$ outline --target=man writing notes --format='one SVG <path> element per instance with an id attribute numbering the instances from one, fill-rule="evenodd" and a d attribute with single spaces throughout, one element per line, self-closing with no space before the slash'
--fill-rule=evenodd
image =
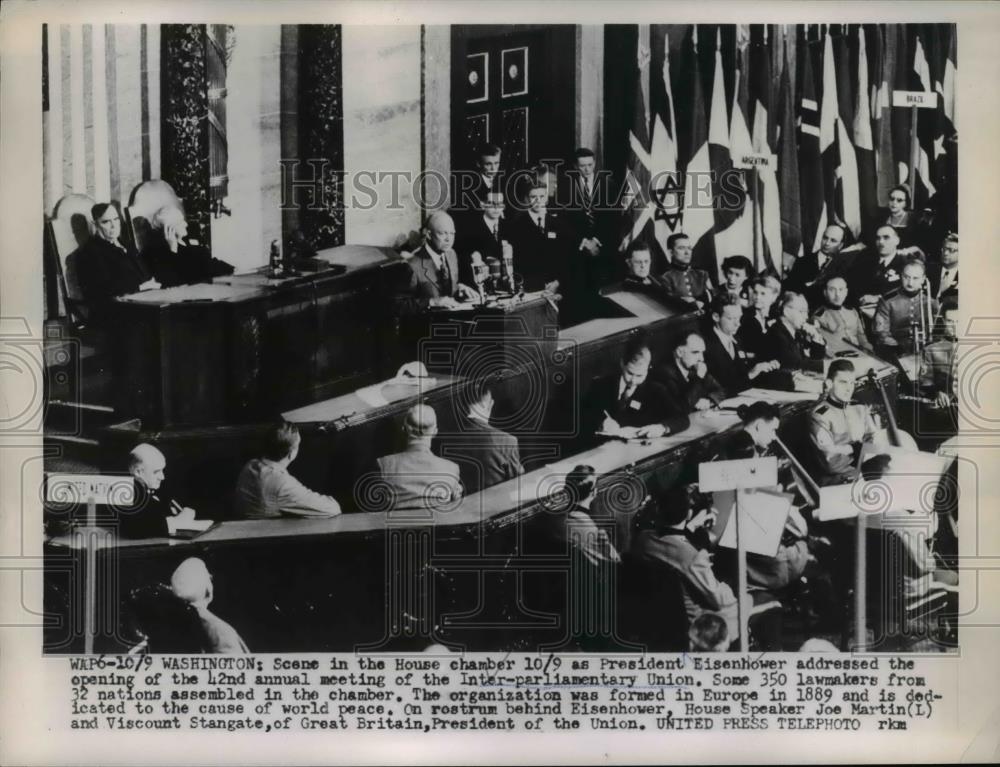
<path id="1" fill-rule="evenodd" d="M 709 371 L 705 361 L 706 343 L 699 333 L 689 333 L 675 349 L 671 361 L 657 368 L 657 377 L 663 384 L 671 401 L 679 403 L 687 412 L 707 410 L 715 406 L 725 398 L 725 391 Z"/>
<path id="2" fill-rule="evenodd" d="M 235 496 L 235 507 L 239 515 L 248 518 L 260 518 L 277 517 L 283 513 L 296 516 L 334 516 L 341 513 L 340 506 L 334 498 L 315 492 L 306 487 L 288 472 L 288 467 L 298 455 L 301 437 L 296 427 L 292 424 L 283 423 L 272 429 L 267 436 L 262 457 L 251 460 L 243 468 L 238 479 Z"/>
<path id="3" fill-rule="evenodd" d="M 645 339 L 638 335 L 630 339 L 622 355 L 619 373 L 596 381 L 587 396 L 584 415 L 588 419 L 588 433 L 599 431 L 606 435 L 627 438 L 653 438 L 683 431 L 690 424 L 686 409 L 678 399 L 672 400 L 661 385 L 648 379 L 652 354 Z"/>
<path id="4" fill-rule="evenodd" d="M 709 374 L 721 384 L 727 396 L 732 396 L 751 387 L 752 381 L 762 374 L 777 369 L 778 364 L 775 360 L 759 362 L 753 365 L 750 357 L 739 342 L 737 336 L 743 314 L 743 309 L 739 296 L 726 292 L 716 296 L 711 305 L 712 331 L 705 335 L 705 361 Z"/>
<path id="5" fill-rule="evenodd" d="M 450 215 L 440 211 L 429 215 L 424 228 L 424 244 L 407 259 L 409 270 L 405 284 L 397 297 L 397 303 L 402 314 L 414 314 L 434 307 L 455 308 L 460 300 L 472 300 L 478 297 L 477 291 L 459 282 L 459 267 L 457 255 L 452 248 L 455 238 L 455 225 Z"/>
<path id="6" fill-rule="evenodd" d="M 850 360 L 838 359 L 831 362 L 826 378 L 824 398 L 811 410 L 810 423 L 810 437 L 818 469 L 816 480 L 822 485 L 838 484 L 853 481 L 857 476 L 862 450 L 873 455 L 886 445 L 869 407 L 851 403 L 855 388 L 855 368 Z"/>

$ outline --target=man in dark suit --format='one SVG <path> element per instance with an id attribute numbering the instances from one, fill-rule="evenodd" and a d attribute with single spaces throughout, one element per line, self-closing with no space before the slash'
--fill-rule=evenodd
<path id="1" fill-rule="evenodd" d="M 478 252 L 484 264 L 491 258 L 503 262 L 503 241 L 509 240 L 508 225 L 504 217 L 505 206 L 502 194 L 498 191 L 492 191 L 487 194 L 480 208 L 476 213 L 455 218 L 456 226 L 455 250 L 459 260 L 459 278 L 462 284 L 473 286 L 475 282 L 472 267 L 472 254 Z"/>
<path id="2" fill-rule="evenodd" d="M 528 209 L 517 214 L 511 221 L 510 231 L 514 253 L 514 272 L 522 276 L 525 291 L 530 292 L 541 290 L 558 291 L 566 280 L 566 249 L 569 239 L 564 223 L 558 212 L 548 210 L 548 187 L 536 179 L 528 192 Z"/>
<path id="3" fill-rule="evenodd" d="M 747 353 L 755 358 L 759 359 L 765 348 L 764 340 L 768 330 L 775 321 L 774 313 L 775 304 L 781 292 L 781 283 L 773 275 L 760 275 L 748 281 L 748 295 L 751 305 L 745 309 L 738 334 L 738 339 Z"/>
<path id="4" fill-rule="evenodd" d="M 951 233 L 946 236 L 942 245 L 940 263 L 928 263 L 927 275 L 931 288 L 932 296 L 939 301 L 951 297 L 958 298 L 958 263 L 959 257 L 958 234 Z"/>
<path id="5" fill-rule="evenodd" d="M 128 470 L 134 479 L 135 494 L 131 504 L 119 510 L 118 519 L 118 530 L 121 537 L 138 538 L 168 537 L 176 524 L 195 519 L 195 510 L 183 507 L 160 489 L 165 478 L 166 461 L 162 452 L 150 444 L 140 443 L 129 454 Z"/>
<path id="6" fill-rule="evenodd" d="M 710 373 L 705 362 L 705 341 L 699 333 L 693 332 L 686 335 L 675 348 L 671 360 L 657 368 L 657 378 L 667 390 L 670 401 L 679 403 L 687 412 L 707 410 L 718 405 L 726 396 L 723 387 Z"/>
<path id="7" fill-rule="evenodd" d="M 663 280 L 651 274 L 652 262 L 652 257 L 649 247 L 641 243 L 634 243 L 628 253 L 625 260 L 627 273 L 624 279 L 620 284 L 620 289 L 646 294 L 662 300 L 673 300 L 669 293 Z"/>
<path id="8" fill-rule="evenodd" d="M 425 243 L 409 257 L 407 263 L 409 270 L 396 298 L 399 313 L 405 315 L 417 314 L 433 307 L 454 308 L 461 300 L 474 300 L 479 296 L 475 290 L 459 281 L 459 267 L 457 255 L 452 248 L 455 237 L 455 227 L 451 216 L 440 211 L 429 215 L 424 228 Z"/>
<path id="9" fill-rule="evenodd" d="M 518 476 L 524 472 L 516 437 L 490 425 L 490 418 L 494 405 L 494 392 L 492 383 L 484 379 L 473 381 L 468 391 L 468 409 L 465 418 L 461 420 L 458 432 L 442 441 L 441 453 L 444 457 L 455 461 L 460 467 L 461 477 L 467 493 L 473 493 Z"/>
<path id="10" fill-rule="evenodd" d="M 74 257 L 81 291 L 93 318 L 100 320 L 107 318 L 112 301 L 116 297 L 160 287 L 147 263 L 132 249 L 125 246 L 121 241 L 121 218 L 116 202 L 95 204 L 91 212 L 95 228 L 94 233 Z"/>
<path id="11" fill-rule="evenodd" d="M 806 296 L 811 309 L 815 310 L 822 302 L 822 291 L 827 279 L 835 275 L 842 274 L 846 271 L 848 258 L 840 255 L 844 245 L 845 230 L 840 224 L 830 224 L 824 231 L 818 251 L 804 255 L 797 259 L 785 279 L 784 285 L 785 289 L 800 293 Z"/>
<path id="12" fill-rule="evenodd" d="M 585 434 L 591 435 L 598 430 L 609 435 L 624 437 L 642 437 L 653 438 L 682 431 L 689 425 L 689 418 L 685 407 L 677 400 L 671 400 L 663 386 L 648 379 L 651 357 L 649 346 L 643 337 L 638 335 L 630 339 L 621 358 L 619 371 L 615 374 L 596 379 L 586 397 L 583 415 Z"/>
<path id="13" fill-rule="evenodd" d="M 559 201 L 567 206 L 568 226 L 571 236 L 569 248 L 574 275 L 578 270 L 582 280 L 589 288 L 588 293 L 594 294 L 617 277 L 619 273 L 612 247 L 617 209 L 611 202 L 610 174 L 598 171 L 595 153 L 588 148 L 580 147 L 574 153 L 573 167 L 568 171 L 564 180 L 565 193 L 559 195 Z"/>
<path id="14" fill-rule="evenodd" d="M 800 294 L 789 291 L 782 296 L 780 319 L 768 330 L 765 340 L 764 360 L 777 360 L 781 369 L 767 376 L 773 388 L 794 389 L 794 372 L 802 370 L 820 372 L 824 370 L 825 342 L 817 328 L 808 323 L 808 305 L 805 298 Z"/>
<path id="15" fill-rule="evenodd" d="M 859 255 L 855 260 L 847 277 L 850 296 L 857 301 L 859 308 L 871 311 L 882 296 L 899 287 L 904 259 L 897 251 L 899 244 L 899 237 L 895 229 L 889 225 L 883 225 L 876 230 L 875 237 L 876 258 L 866 254 Z"/>
<path id="16" fill-rule="evenodd" d="M 774 370 L 779 366 L 775 361 L 753 363 L 751 358 L 742 347 L 737 337 L 742 317 L 742 307 L 738 296 L 728 293 L 721 293 L 713 299 L 711 307 L 712 330 L 705 337 L 705 361 L 709 374 L 721 384 L 727 396 L 732 396 L 751 387 L 751 382 L 761 374 Z"/>
<path id="17" fill-rule="evenodd" d="M 475 169 L 464 168 L 455 172 L 453 178 L 453 188 L 452 207 L 455 212 L 462 215 L 473 214 L 480 209 L 490 191 L 503 191 L 500 187 L 501 148 L 493 143 L 481 143 L 475 150 Z"/>
<path id="18" fill-rule="evenodd" d="M 211 281 L 215 277 L 233 274 L 235 268 L 224 261 L 212 257 L 210 251 L 196 242 L 187 240 L 187 224 L 183 211 L 174 204 L 162 207 L 153 217 L 151 230 L 142 252 L 143 261 L 152 271 L 156 280 L 166 287 Z"/>

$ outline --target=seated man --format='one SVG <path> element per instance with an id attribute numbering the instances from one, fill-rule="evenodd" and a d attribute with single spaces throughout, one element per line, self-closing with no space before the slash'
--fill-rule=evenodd
<path id="1" fill-rule="evenodd" d="M 434 455 L 431 450 L 431 443 L 437 432 L 437 420 L 435 411 L 427 405 L 417 404 L 410 408 L 405 417 L 403 428 L 407 447 L 401 452 L 377 458 L 377 471 L 379 480 L 390 497 L 390 502 L 387 510 L 426 510 L 448 505 L 462 497 L 459 467 L 453 462 Z"/>
<path id="2" fill-rule="evenodd" d="M 129 453 L 128 470 L 135 480 L 135 496 L 128 508 L 121 509 L 118 518 L 120 535 L 129 538 L 165 537 L 171 535 L 178 524 L 195 519 L 194 509 L 183 507 L 160 490 L 165 477 L 166 460 L 162 452 L 148 443 L 140 443 Z"/>
<path id="3" fill-rule="evenodd" d="M 687 334 L 675 348 L 671 361 L 656 368 L 656 376 L 666 389 L 669 401 L 676 403 L 687 412 L 708 410 L 726 398 L 725 390 L 709 371 L 705 361 L 706 343 L 700 334 L 693 332 Z"/>
<path id="4" fill-rule="evenodd" d="M 942 302 L 942 333 L 939 339 L 924 346 L 920 362 L 918 394 L 929 402 L 919 403 L 914 413 L 913 433 L 922 447 L 932 447 L 957 433 L 957 388 L 956 361 L 957 341 L 956 337 L 957 299 L 953 297 Z"/>
<path id="5" fill-rule="evenodd" d="M 824 367 L 823 360 L 825 353 L 825 340 L 816 327 L 808 323 L 808 304 L 801 294 L 786 291 L 781 300 L 781 313 L 778 321 L 769 329 L 765 339 L 763 359 L 779 361 L 783 380 L 791 377 L 792 372 L 805 370 L 809 371 L 822 372 Z M 781 388 L 789 388 L 786 380 Z"/>
<path id="6" fill-rule="evenodd" d="M 189 605 L 197 614 L 204 634 L 203 647 L 205 652 L 224 654 L 248 654 L 249 650 L 237 631 L 227 622 L 214 614 L 208 608 L 214 597 L 212 578 L 203 560 L 195 557 L 190 557 L 182 562 L 173 573 L 171 579 L 171 589 L 178 598 Z"/>
<path id="7" fill-rule="evenodd" d="M 810 439 L 818 471 L 814 479 L 821 485 L 843 484 L 857 478 L 863 454 L 875 456 L 885 447 L 885 441 L 869 407 L 851 403 L 855 388 L 855 367 L 849 359 L 836 359 L 831 362 L 826 377 L 826 395 L 812 410 L 810 418 Z"/>
<path id="8" fill-rule="evenodd" d="M 659 500 L 651 529 L 642 530 L 633 538 L 632 551 L 638 561 L 646 563 L 659 563 L 671 568 L 682 577 L 685 605 L 690 625 L 694 625 L 700 616 L 706 613 L 717 613 L 725 622 L 730 643 L 739 638 L 739 619 L 737 598 L 728 584 L 718 579 L 713 568 L 712 553 L 687 529 L 691 518 L 691 504 L 678 500 L 672 493 L 670 498 Z"/>
<path id="9" fill-rule="evenodd" d="M 899 286 L 901 272 L 905 258 L 897 252 L 899 245 L 899 235 L 891 225 L 886 224 L 878 227 L 875 233 L 875 255 L 860 253 L 854 260 L 847 276 L 850 294 L 860 309 L 869 313 L 874 310 L 879 298 L 895 289 Z"/>
<path id="10" fill-rule="evenodd" d="M 924 287 L 926 266 L 922 258 L 910 257 L 902 268 L 901 284 L 898 290 L 879 299 L 874 317 L 873 330 L 876 345 L 882 353 L 908 354 L 914 351 L 914 326 L 922 327 L 929 332 L 938 311 L 938 304 L 935 298 L 928 298 Z"/>
<path id="11" fill-rule="evenodd" d="M 749 307 L 749 298 L 747 294 L 746 285 L 753 272 L 753 266 L 747 257 L 741 255 L 729 256 L 723 260 L 722 267 L 724 282 L 719 291 L 735 296 L 740 301 L 741 307 Z"/>
<path id="12" fill-rule="evenodd" d="M 942 246 L 939 263 L 929 264 L 928 268 L 927 277 L 930 283 L 932 295 L 940 301 L 946 298 L 953 297 L 957 299 L 958 295 L 958 264 L 959 256 L 958 235 L 950 232 L 944 239 Z"/>
<path id="13" fill-rule="evenodd" d="M 647 245 L 637 243 L 632 246 L 625 260 L 627 275 L 620 285 L 623 289 L 647 294 L 656 297 L 665 298 L 668 294 L 665 283 L 658 277 L 651 275 L 652 255 Z"/>
<path id="14" fill-rule="evenodd" d="M 777 278 L 771 275 L 762 275 L 748 281 L 748 289 L 750 305 L 744 310 L 738 335 L 740 342 L 749 355 L 759 360 L 764 351 L 766 333 L 775 322 L 774 306 L 781 292 L 781 284 Z"/>
<path id="15" fill-rule="evenodd" d="M 295 424 L 283 423 L 271 429 L 265 440 L 263 457 L 253 459 L 244 466 L 238 478 L 235 494 L 235 508 L 238 515 L 247 518 L 264 518 L 279 517 L 283 513 L 298 516 L 334 516 L 341 513 L 341 508 L 334 498 L 315 492 L 306 487 L 288 472 L 288 467 L 298 455 L 301 439 Z"/>
<path id="16" fill-rule="evenodd" d="M 825 301 L 824 305 L 815 310 L 812 316 L 812 322 L 825 340 L 827 356 L 833 357 L 843 351 L 854 351 L 857 346 L 869 353 L 874 352 L 866 334 L 863 320 L 856 309 L 844 307 L 848 294 L 847 281 L 842 277 L 837 275 L 828 279 L 823 291 Z"/>
<path id="17" fill-rule="evenodd" d="M 455 236 L 455 225 L 450 215 L 440 211 L 429 215 L 423 230 L 425 243 L 407 259 L 408 276 L 397 295 L 397 306 L 400 314 L 416 314 L 434 307 L 455 308 L 461 300 L 476 300 L 479 292 L 459 281 L 459 266 L 457 256 L 452 248 Z"/>
<path id="18" fill-rule="evenodd" d="M 106 319 L 112 300 L 117 297 L 141 291 L 160 288 L 160 284 L 154 277 L 148 264 L 134 250 L 121 243 L 121 219 L 117 202 L 95 204 L 92 209 L 94 233 L 81 248 L 75 259 L 80 289 L 86 302 L 97 320 Z"/>
<path id="19" fill-rule="evenodd" d="M 588 393 L 583 415 L 585 421 L 584 430 L 588 437 L 598 430 L 610 436 L 652 438 L 682 431 L 689 426 L 689 418 L 684 403 L 670 397 L 661 385 L 648 379 L 651 357 L 649 346 L 643 336 L 637 335 L 630 339 L 623 352 L 618 373 L 596 380 Z"/>
<path id="20" fill-rule="evenodd" d="M 564 537 L 569 545 L 583 556 L 589 564 L 597 566 L 621 562 L 620 556 L 609 536 L 605 525 L 598 526 L 591 514 L 591 507 L 596 497 L 596 470 L 590 465 L 577 465 L 567 476 L 565 482 L 565 490 L 569 503 L 562 529 L 556 531 L 557 537 Z"/>
<path id="21" fill-rule="evenodd" d="M 467 417 L 463 420 L 459 434 L 448 439 L 442 453 L 452 458 L 456 458 L 461 470 L 461 477 L 467 493 L 473 493 L 525 473 L 520 458 L 517 438 L 491 425 L 490 418 L 494 405 L 494 385 L 485 379 L 473 381 L 468 391 L 468 406 Z"/>
<path id="22" fill-rule="evenodd" d="M 693 246 L 687 234 L 676 233 L 668 236 L 667 245 L 671 255 L 671 260 L 667 270 L 661 277 L 669 294 L 695 305 L 699 308 L 704 308 L 711 299 L 710 278 L 707 272 L 701 269 L 692 268 Z"/>
<path id="23" fill-rule="evenodd" d="M 175 205 L 167 205 L 157 211 L 150 223 L 152 228 L 142 254 L 157 280 L 165 287 L 211 281 L 214 277 L 232 274 L 235 270 L 233 266 L 221 260 L 213 258 L 207 249 L 193 242 L 187 241 L 188 227 L 183 211 Z"/>
<path id="24" fill-rule="evenodd" d="M 815 309 L 822 302 L 822 292 L 827 280 L 836 275 L 843 275 L 847 270 L 847 266 L 852 257 L 842 253 L 845 237 L 845 228 L 838 224 L 830 224 L 823 232 L 819 251 L 799 257 L 785 279 L 785 289 L 804 294 L 811 308 Z"/>
<path id="25" fill-rule="evenodd" d="M 778 365 L 777 361 L 767 361 L 754 363 L 738 341 L 737 332 L 740 326 L 743 312 L 739 297 L 728 292 L 718 294 L 712 301 L 711 306 L 712 331 L 705 335 L 705 361 L 709 374 L 721 384 L 727 396 L 732 396 L 751 387 L 754 380 L 760 375 L 777 369 Z"/>

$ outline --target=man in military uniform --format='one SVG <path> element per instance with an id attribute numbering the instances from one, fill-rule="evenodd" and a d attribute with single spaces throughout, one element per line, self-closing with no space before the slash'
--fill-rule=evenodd
<path id="1" fill-rule="evenodd" d="M 671 235 L 666 242 L 671 255 L 671 261 L 667 270 L 661 277 L 669 294 L 688 302 L 696 304 L 699 309 L 704 308 L 711 299 L 709 274 L 701 269 L 692 268 L 693 247 L 687 234 L 677 233 Z"/>
<path id="2" fill-rule="evenodd" d="M 857 310 L 843 306 L 849 293 L 846 280 L 840 276 L 835 276 L 828 279 L 823 290 L 825 303 L 812 314 L 812 321 L 826 341 L 826 352 L 829 357 L 834 357 L 838 352 L 854 350 L 856 345 L 868 352 L 873 354 L 873 348 L 866 335 L 863 322 Z"/>
<path id="3" fill-rule="evenodd" d="M 880 299 L 877 306 L 873 324 L 873 332 L 876 344 L 883 349 L 899 354 L 910 353 L 914 341 L 913 325 L 922 325 L 928 333 L 937 314 L 938 302 L 933 297 L 929 300 L 922 289 L 925 281 L 925 265 L 922 259 L 914 257 L 908 260 L 903 268 L 900 289 Z"/>
<path id="4" fill-rule="evenodd" d="M 830 485 L 853 481 L 857 477 L 859 460 L 863 447 L 868 454 L 877 454 L 884 446 L 884 439 L 869 407 L 851 403 L 855 388 L 855 371 L 853 363 L 846 359 L 837 359 L 830 363 L 826 381 L 826 395 L 812 410 L 810 418 L 810 436 L 818 471 L 816 478 L 820 485 Z"/>

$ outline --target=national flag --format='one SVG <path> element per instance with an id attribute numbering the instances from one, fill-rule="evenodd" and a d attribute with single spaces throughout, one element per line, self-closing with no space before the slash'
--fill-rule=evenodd
<path id="1" fill-rule="evenodd" d="M 767 29 L 765 25 L 763 42 L 751 44 L 749 62 L 751 77 L 749 83 L 752 120 L 751 141 L 756 154 L 772 155 L 773 127 L 776 123 L 771 105 L 771 61 L 768 54 Z M 759 260 L 755 265 L 758 272 L 766 270 L 780 272 L 783 252 L 781 230 L 781 199 L 778 187 L 777 168 L 772 166 L 758 170 L 759 189 L 754 190 L 759 208 L 759 232 L 763 246 L 758 252 Z"/>
<path id="2" fill-rule="evenodd" d="M 664 26 L 652 26 L 653 35 L 662 36 L 662 65 L 658 68 L 651 67 L 651 100 L 653 119 L 653 135 L 652 152 L 653 164 L 652 191 L 655 202 L 653 237 L 666 258 L 668 251 L 666 243 L 670 235 L 680 230 L 681 220 L 683 187 L 678 169 L 677 130 L 669 62 L 669 40 Z"/>
<path id="3" fill-rule="evenodd" d="M 852 129 L 857 161 L 861 212 L 862 220 L 867 223 L 875 221 L 878 211 L 877 184 L 870 104 L 869 85 L 869 71 L 865 37 L 863 28 L 859 24 L 858 31 L 858 69 L 854 121 Z"/>
<path id="4" fill-rule="evenodd" d="M 890 189 L 899 183 L 899 172 L 895 157 L 894 144 L 892 93 L 896 79 L 898 34 L 895 25 L 877 25 L 878 55 L 878 85 L 872 110 L 876 128 L 875 147 L 877 178 L 877 187 L 876 196 L 878 201 L 887 201 Z"/>
<path id="5" fill-rule="evenodd" d="M 692 97 L 689 115 L 691 156 L 686 161 L 684 171 L 684 203 L 682 231 L 688 235 L 694 247 L 694 263 L 712 274 L 717 274 L 714 239 L 712 235 L 715 224 L 713 199 L 714 189 L 711 180 L 712 165 L 710 156 L 709 133 L 698 53 L 697 28 L 692 26 Z"/>
<path id="6" fill-rule="evenodd" d="M 648 207 L 652 160 L 650 156 L 649 123 L 649 112 L 646 98 L 650 56 L 647 36 L 644 42 L 640 28 L 637 50 L 636 68 L 634 72 L 634 87 L 633 122 L 629 135 L 629 145 L 624 186 L 623 209 L 623 236 L 618 249 L 624 251 L 642 232 L 649 217 Z"/>
<path id="7" fill-rule="evenodd" d="M 919 211 L 937 192 L 932 172 L 932 163 L 939 125 L 933 110 L 925 109 L 917 109 L 917 159 L 914 182 L 910 186 L 913 197 L 913 209 Z M 931 76 L 926 44 L 930 42 L 929 35 L 925 36 L 918 31 L 914 39 L 913 60 L 913 79 L 911 89 L 930 92 L 934 92 L 934 84 Z"/>
<path id="8" fill-rule="evenodd" d="M 814 249 L 818 248 L 821 237 L 826 224 L 835 222 L 848 227 L 855 237 L 859 235 L 861 227 L 857 164 L 854 149 L 840 115 L 832 41 L 828 30 L 824 38 L 823 73 L 823 93 L 820 114 L 820 148 L 824 170 L 824 188 L 825 208 L 820 220 L 820 226 L 814 237 Z"/>
<path id="9" fill-rule="evenodd" d="M 824 188 L 824 172 L 820 149 L 820 115 L 812 64 L 813 56 L 809 47 L 817 44 L 806 39 L 800 56 L 802 87 L 799 132 L 799 148 L 798 157 L 801 204 L 801 230 L 803 247 L 811 250 L 820 226 L 820 221 L 825 209 Z"/>
<path id="10" fill-rule="evenodd" d="M 791 62 L 786 58 L 783 64 L 779 88 L 779 106 L 777 148 L 779 178 L 782 249 L 785 256 L 796 257 L 802 255 L 802 224 L 796 135 L 795 112 L 790 72 Z M 784 257 L 776 264 L 779 274 L 783 274 Z"/>
<path id="11" fill-rule="evenodd" d="M 735 77 L 732 108 L 728 131 L 720 130 L 718 125 L 726 123 L 725 95 L 722 66 L 721 43 L 717 44 L 710 130 L 713 170 L 719 179 L 726 173 L 725 193 L 718 198 L 715 243 L 720 278 L 722 261 L 729 256 L 742 255 L 754 260 L 753 254 L 763 249 L 762 239 L 755 243 L 754 206 L 750 204 L 752 172 L 734 169 L 733 158 L 754 153 L 743 106 L 748 100 L 746 71 L 748 36 L 742 24 L 738 31 L 737 67 Z M 744 202 L 740 207 L 730 210 L 738 195 Z"/>

